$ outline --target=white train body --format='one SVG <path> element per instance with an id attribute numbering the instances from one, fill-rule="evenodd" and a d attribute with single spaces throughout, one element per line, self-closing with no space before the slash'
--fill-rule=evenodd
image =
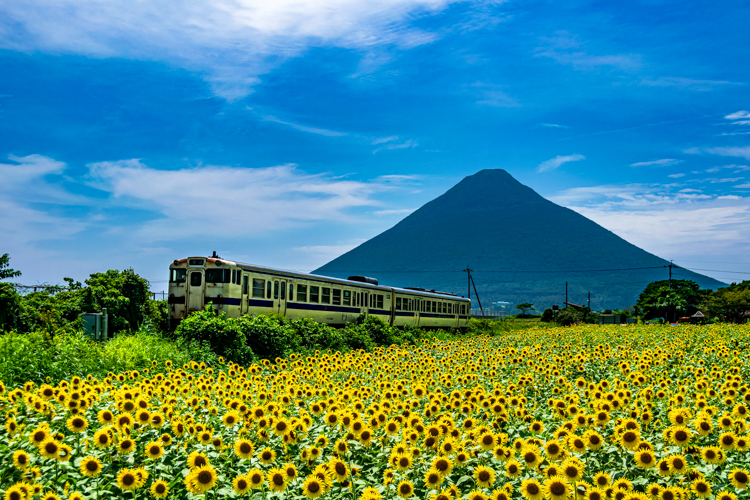
<path id="1" fill-rule="evenodd" d="M 295 272 L 236 262 L 214 257 L 191 257 L 175 260 L 170 267 L 169 294 L 168 303 L 173 321 L 178 322 L 192 312 L 200 310 L 210 303 L 218 310 L 226 313 L 228 317 L 274 313 L 290 318 L 310 318 L 316 321 L 334 326 L 342 326 L 353 321 L 361 314 L 376 316 L 388 324 L 399 327 L 410 325 L 426 328 L 468 328 L 470 316 L 470 300 L 455 295 L 431 291 L 390 287 L 374 284 L 374 280 L 364 278 L 362 282 Z"/>

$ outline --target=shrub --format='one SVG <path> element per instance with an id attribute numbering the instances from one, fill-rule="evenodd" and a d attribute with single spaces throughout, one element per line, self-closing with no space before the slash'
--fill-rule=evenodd
<path id="1" fill-rule="evenodd" d="M 190 315 L 182 321 L 175 331 L 175 336 L 184 339 L 189 342 L 207 343 L 211 351 L 232 361 L 247 363 L 254 358 L 253 350 L 248 344 L 248 334 L 251 329 L 247 323 L 247 316 L 236 319 L 227 319 L 225 313 L 217 315 L 209 303 L 205 309 Z"/>

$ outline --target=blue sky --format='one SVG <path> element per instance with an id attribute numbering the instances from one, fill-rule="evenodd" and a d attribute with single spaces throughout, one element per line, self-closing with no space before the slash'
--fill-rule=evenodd
<path id="1" fill-rule="evenodd" d="M 384 230 L 464 177 L 485 168 L 502 168 L 549 199 L 578 211 L 641 247 L 686 267 L 750 273 L 750 46 L 747 35 L 748 2 L 643 1 L 639 2 L 455 2 L 440 0 L 166 2 L 128 2 L 119 0 L 33 1 L 0 3 L 0 253 L 9 252 L 23 283 L 60 282 L 65 275 L 83 280 L 90 272 L 131 266 L 161 291 L 171 259 L 216 251 L 227 258 L 309 271 Z M 705 272 L 726 282 L 750 278 L 750 274 Z M 500 229 L 512 227 L 513 220 L 487 221 Z"/>

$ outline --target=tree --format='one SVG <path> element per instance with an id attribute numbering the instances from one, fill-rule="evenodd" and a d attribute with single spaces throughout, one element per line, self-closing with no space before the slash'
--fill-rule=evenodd
<path id="1" fill-rule="evenodd" d="M 663 317 L 669 320 L 676 320 L 679 314 L 692 314 L 697 310 L 697 306 L 711 294 L 711 290 L 703 290 L 696 282 L 689 280 L 661 280 L 649 283 L 638 298 L 637 305 L 643 312 L 644 319 Z"/>
<path id="2" fill-rule="evenodd" d="M 109 330 L 110 334 L 125 330 L 136 330 L 147 312 L 146 306 L 150 296 L 149 289 L 149 282 L 135 273 L 132 268 L 123 271 L 109 270 L 104 273 L 93 273 L 85 282 L 88 286 L 81 289 L 84 312 L 100 312 L 102 308 L 106 308 L 109 316 Z M 70 279 L 69 284 L 74 283 Z"/>
<path id="3" fill-rule="evenodd" d="M 522 304 L 517 304 L 514 308 L 519 309 L 522 311 L 521 315 L 525 316 L 527 315 L 527 311 L 532 310 L 536 310 L 533 308 L 533 304 L 529 303 L 520 303 Z"/>
<path id="4" fill-rule="evenodd" d="M 550 308 L 548 308 L 543 311 L 540 321 L 550 323 L 548 322 L 553 322 L 554 318 L 554 311 Z"/>
<path id="5" fill-rule="evenodd" d="M 727 287 L 721 288 L 712 293 L 710 297 L 706 300 L 705 305 L 708 313 L 712 316 L 722 317 L 731 321 L 738 322 L 744 320 L 744 315 L 750 312 L 750 281 L 747 280 L 740 283 L 734 283 Z"/>
<path id="6" fill-rule="evenodd" d="M 9 267 L 9 262 L 10 258 L 8 253 L 4 253 L 0 258 L 0 280 L 20 276 L 22 273 Z"/>

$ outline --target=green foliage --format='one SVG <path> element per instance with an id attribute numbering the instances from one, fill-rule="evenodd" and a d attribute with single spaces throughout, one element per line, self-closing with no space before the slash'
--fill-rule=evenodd
<path id="1" fill-rule="evenodd" d="M 584 316 L 583 314 L 571 308 L 565 308 L 558 311 L 557 318 L 557 323 L 564 326 L 568 326 L 582 321 Z"/>
<path id="2" fill-rule="evenodd" d="M 521 314 L 522 316 L 526 316 L 529 310 L 534 310 L 533 304 L 531 303 L 525 302 L 516 305 L 515 308 L 521 310 Z"/>
<path id="3" fill-rule="evenodd" d="M 4 253 L 0 258 L 0 280 L 6 279 L 14 277 L 20 276 L 22 273 L 9 267 L 10 258 L 8 253 Z"/>
<path id="4" fill-rule="evenodd" d="M 209 303 L 204 310 L 192 314 L 182 321 L 175 332 L 175 337 L 194 342 L 206 343 L 211 351 L 232 361 L 246 363 L 253 359 L 253 350 L 248 344 L 248 334 L 258 334 L 248 322 L 248 316 L 237 318 L 226 318 L 225 312 L 218 315 L 214 312 L 213 307 Z"/>
<path id="5" fill-rule="evenodd" d="M 550 308 L 548 308 L 543 311 L 540 321 L 548 323 L 552 322 L 554 319 L 554 311 Z"/>
<path id="6" fill-rule="evenodd" d="M 692 314 L 697 310 L 696 306 L 710 295 L 711 290 L 702 290 L 698 284 L 690 280 L 664 280 L 651 282 L 638 297 L 637 307 L 643 310 L 644 319 L 663 317 L 675 321 L 680 314 Z"/>
<path id="7" fill-rule="evenodd" d="M 21 298 L 12 285 L 8 283 L 0 283 L 0 330 L 5 331 L 14 330 L 16 327 L 21 306 Z"/>
<path id="8" fill-rule="evenodd" d="M 709 296 L 702 305 L 710 316 L 722 318 L 734 322 L 741 322 L 746 319 L 746 315 L 750 310 L 750 281 L 747 280 L 740 283 L 734 283 L 726 287 L 718 289 Z"/>
<path id="9" fill-rule="evenodd" d="M 110 334 L 122 331 L 136 331 L 143 320 L 146 306 L 149 296 L 149 282 L 135 273 L 131 268 L 123 271 L 109 270 L 104 273 L 93 273 L 86 281 L 87 287 L 83 289 L 85 312 L 99 312 L 102 308 L 106 308 L 109 315 L 109 328 Z"/>
<path id="10" fill-rule="evenodd" d="M 11 332 L 0 336 L 0 380 L 9 385 L 17 385 L 29 381 L 39 383 L 49 380 L 52 384 L 75 375 L 90 374 L 97 378 L 103 378 L 110 372 L 152 368 L 152 361 L 157 360 L 157 369 L 163 369 L 166 359 L 180 366 L 193 360 L 215 364 L 216 358 L 206 346 L 181 340 L 170 341 L 148 330 L 142 330 L 133 335 L 122 334 L 104 343 L 90 340 L 80 332 L 60 331 L 51 335 L 46 332 L 36 331 L 25 334 Z"/>

